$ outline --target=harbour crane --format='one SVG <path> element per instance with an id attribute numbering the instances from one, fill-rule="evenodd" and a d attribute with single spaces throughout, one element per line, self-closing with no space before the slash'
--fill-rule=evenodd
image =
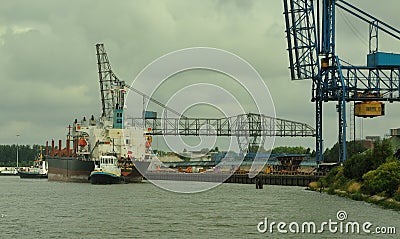
<path id="1" fill-rule="evenodd" d="M 343 0 L 283 0 L 289 60 L 289 67 L 292 80 L 312 80 L 312 100 L 315 104 L 316 138 L 316 160 L 320 163 L 323 159 L 323 137 L 322 132 L 323 102 L 337 102 L 337 111 L 339 116 L 338 125 L 339 162 L 346 161 L 346 102 L 356 102 L 354 114 L 361 117 L 373 117 L 385 115 L 383 101 L 400 101 L 400 55 L 378 51 L 378 32 L 382 32 L 400 41 L 400 31 L 359 8 Z M 335 52 L 336 44 L 335 40 L 336 12 L 337 7 L 369 24 L 369 52 L 366 66 L 357 66 L 349 63 L 340 58 Z"/>

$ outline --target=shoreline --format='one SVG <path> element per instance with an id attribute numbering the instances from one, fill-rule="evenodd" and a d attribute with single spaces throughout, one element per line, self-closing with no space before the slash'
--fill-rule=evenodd
<path id="1" fill-rule="evenodd" d="M 391 209 L 396 211 L 400 211 L 400 201 L 397 201 L 393 198 L 388 197 L 384 197 L 377 195 L 370 195 L 359 193 L 361 192 L 349 193 L 349 192 L 337 189 L 323 188 L 322 189 L 318 187 L 310 187 L 310 185 L 305 189 L 311 191 L 323 193 L 322 192 L 332 195 L 348 198 L 357 201 L 362 201 L 380 206 L 383 208 L 387 209 Z"/>

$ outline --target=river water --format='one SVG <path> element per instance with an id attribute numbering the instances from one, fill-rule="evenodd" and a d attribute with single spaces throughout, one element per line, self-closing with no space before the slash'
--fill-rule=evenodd
<path id="1" fill-rule="evenodd" d="M 25 179 L 11 177 L 0 177 L 0 238 L 369 238 L 373 237 L 360 229 L 360 234 L 350 231 L 346 235 L 344 227 L 340 233 L 339 223 L 356 222 L 360 225 L 367 222 L 373 224 L 367 228 L 372 233 L 378 227 L 387 231 L 396 229 L 397 235 L 377 234 L 373 235 L 374 238 L 399 238 L 400 230 L 400 212 L 390 210 L 366 203 L 330 195 L 308 191 L 301 187 L 292 187 L 264 185 L 263 189 L 256 190 L 254 185 L 234 184 L 224 184 L 204 192 L 192 194 L 179 194 L 161 189 L 148 182 L 136 184 L 106 185 L 97 185 L 73 183 L 47 182 L 47 180 Z M 301 232 L 303 222 L 315 222 L 317 229 L 314 235 L 307 224 Z M 337 233 L 334 226 L 330 229 L 326 226 L 319 232 L 321 223 L 330 221 L 336 224 Z M 347 219 L 340 221 L 337 215 L 338 210 L 347 213 Z M 288 233 L 281 233 L 276 226 L 279 222 L 286 223 L 286 227 L 281 227 Z M 270 225 L 265 233 L 261 233 L 265 228 L 265 217 L 268 225 L 275 222 L 270 233 Z M 299 229 L 295 229 L 298 223 Z"/>

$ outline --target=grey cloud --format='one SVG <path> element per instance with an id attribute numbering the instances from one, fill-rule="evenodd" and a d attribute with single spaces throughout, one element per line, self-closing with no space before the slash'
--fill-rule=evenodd
<path id="1" fill-rule="evenodd" d="M 43 143 L 50 138 L 65 138 L 66 126 L 75 118 L 80 118 L 85 115 L 100 114 L 99 91 L 95 50 L 95 43 L 104 42 L 115 73 L 123 80 L 131 82 L 139 71 L 156 58 L 175 50 L 196 46 L 210 46 L 233 52 L 246 60 L 258 70 L 269 87 L 275 103 L 277 116 L 314 124 L 314 104 L 310 102 L 311 94 L 310 82 L 291 82 L 289 77 L 282 0 L 226 1 L 209 0 L 205 1 L 170 0 L 101 1 L 90 0 L 82 1 L 40 0 L 26 1 L 3 1 L 0 8 L 0 100 L 3 102 L 0 107 L 0 144 L 13 143 L 17 132 L 21 134 L 20 141 L 27 143 Z M 348 27 L 338 26 L 338 53 L 345 54 L 347 58 L 360 62 L 364 62 L 366 52 L 364 46 L 361 50 L 359 41 Z M 357 0 L 353 3 L 398 26 L 398 16 L 399 2 L 392 0 L 379 4 L 372 0 Z M 388 127 L 396 127 L 396 118 L 400 116 L 397 104 L 391 104 L 387 111 L 388 117 L 365 122 L 382 122 L 379 127 L 364 127 L 364 135 L 386 132 Z M 324 110 L 325 134 L 325 146 L 330 147 L 336 140 L 337 115 L 333 106 L 327 105 Z M 398 42 L 385 44 L 385 48 L 399 51 Z M 306 139 L 306 144 L 313 148 L 313 140 Z M 188 74 L 193 79 L 198 79 L 202 75 Z M 163 97 L 162 91 L 158 96 Z"/>

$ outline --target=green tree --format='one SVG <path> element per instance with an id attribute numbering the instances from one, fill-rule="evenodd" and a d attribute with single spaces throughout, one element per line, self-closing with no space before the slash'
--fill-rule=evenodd
<path id="1" fill-rule="evenodd" d="M 376 142 L 374 148 L 367 151 L 363 153 L 354 155 L 350 158 L 345 161 L 343 165 L 344 165 L 344 176 L 350 179 L 355 179 L 361 182 L 363 175 L 369 171 L 377 169 L 381 164 L 385 163 L 387 158 L 392 158 L 393 150 L 391 144 L 389 140 L 384 140 L 381 142 Z"/>
<path id="2" fill-rule="evenodd" d="M 363 145 L 364 144 L 360 141 L 352 141 L 346 143 L 347 155 L 348 160 L 350 158 L 354 155 L 358 154 L 368 149 Z M 339 146 L 337 142 L 331 149 L 326 149 L 323 155 L 324 157 L 324 162 L 338 162 L 339 156 Z"/>
<path id="3" fill-rule="evenodd" d="M 387 158 L 393 156 L 394 153 L 393 148 L 390 141 L 388 140 L 384 140 L 380 142 L 376 142 L 374 147 L 372 150 L 373 161 L 373 165 L 374 169 L 378 168 L 381 164 L 385 163 Z"/>
<path id="4" fill-rule="evenodd" d="M 389 162 L 381 165 L 375 170 L 370 171 L 366 173 L 363 177 L 364 183 L 362 187 L 362 191 L 371 195 L 380 194 L 390 197 L 394 195 L 400 184 L 400 162 Z"/>
<path id="5" fill-rule="evenodd" d="M 368 154 L 357 154 L 352 157 L 344 162 L 343 167 L 344 165 L 344 169 L 343 172 L 345 177 L 351 179 L 355 179 L 359 181 L 361 180 L 363 175 L 367 172 L 373 169 L 372 164 L 372 157 Z"/>
<path id="6" fill-rule="evenodd" d="M 31 165 L 40 152 L 40 151 L 41 146 L 44 150 L 44 147 L 39 145 L 33 145 L 32 147 L 29 145 L 18 145 L 18 156 L 19 166 L 27 166 Z M 13 144 L 15 145 L 0 145 L 0 166 L 16 166 L 16 159 L 17 145 Z"/>

